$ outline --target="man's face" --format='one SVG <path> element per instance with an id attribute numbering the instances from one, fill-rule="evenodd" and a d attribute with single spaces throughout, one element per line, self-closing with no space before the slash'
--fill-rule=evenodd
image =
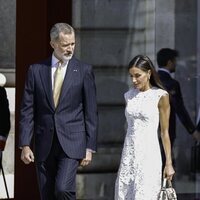
<path id="1" fill-rule="evenodd" d="M 74 53 L 75 43 L 75 37 L 74 33 L 70 34 L 65 34 L 61 32 L 59 35 L 59 39 L 56 41 L 51 41 L 50 43 L 52 47 L 54 50 L 54 54 L 56 58 L 63 61 L 63 62 L 67 61 L 71 59 Z"/>

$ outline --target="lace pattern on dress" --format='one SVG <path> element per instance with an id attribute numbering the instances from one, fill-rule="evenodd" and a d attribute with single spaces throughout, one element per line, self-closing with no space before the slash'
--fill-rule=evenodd
<path id="1" fill-rule="evenodd" d="M 115 189 L 115 200 L 156 200 L 161 186 L 161 159 L 160 150 L 157 131 L 158 130 L 159 118 L 158 102 L 162 96 L 167 94 L 167 92 L 163 90 L 154 87 L 146 91 L 142 92 L 135 89 L 131 89 L 124 95 L 126 102 L 126 106 L 125 113 L 128 125 L 127 131 L 124 143 L 118 175 L 116 180 Z"/>

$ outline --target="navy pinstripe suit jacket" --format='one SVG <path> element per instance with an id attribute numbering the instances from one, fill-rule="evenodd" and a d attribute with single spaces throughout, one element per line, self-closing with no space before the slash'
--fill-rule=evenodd
<path id="1" fill-rule="evenodd" d="M 85 157 L 86 148 L 96 151 L 97 135 L 97 115 L 96 92 L 94 77 L 91 66 L 83 63 L 73 57 L 69 62 L 67 70 L 63 84 L 58 106 L 55 110 L 53 99 L 51 76 L 51 58 L 43 63 L 31 65 L 29 69 L 25 86 L 23 100 L 22 98 L 20 121 L 20 131 L 19 146 L 30 145 L 32 137 L 34 134 L 35 152 L 35 156 L 38 161 L 42 161 L 46 159 L 50 151 L 54 133 L 56 133 L 59 141 L 65 153 L 71 158 L 80 159 Z"/>

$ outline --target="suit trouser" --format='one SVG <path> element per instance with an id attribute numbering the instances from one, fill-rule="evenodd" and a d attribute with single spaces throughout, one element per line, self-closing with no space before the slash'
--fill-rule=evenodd
<path id="1" fill-rule="evenodd" d="M 39 186 L 41 199 L 44 200 L 75 200 L 76 198 L 76 177 L 77 169 L 79 164 L 79 160 L 69 158 L 64 152 L 60 144 L 56 135 L 57 134 L 55 134 L 51 150 L 46 161 L 42 162 L 36 162 Z"/>

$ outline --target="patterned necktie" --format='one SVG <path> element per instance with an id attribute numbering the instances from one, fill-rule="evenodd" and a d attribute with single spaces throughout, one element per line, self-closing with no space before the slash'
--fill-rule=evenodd
<path id="1" fill-rule="evenodd" d="M 58 66 L 55 72 L 54 77 L 54 81 L 53 96 L 55 108 L 57 107 L 59 101 L 60 93 L 61 91 L 64 78 L 62 72 L 62 63 L 60 62 L 58 62 Z"/>

